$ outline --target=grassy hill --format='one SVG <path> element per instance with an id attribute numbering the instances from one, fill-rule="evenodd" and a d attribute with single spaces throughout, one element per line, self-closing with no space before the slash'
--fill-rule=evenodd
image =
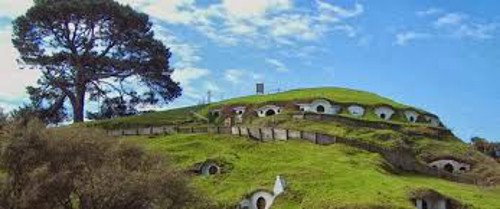
<path id="1" fill-rule="evenodd" d="M 151 151 L 170 155 L 179 169 L 188 169 L 194 164 L 210 159 L 217 159 L 230 164 L 233 169 L 224 175 L 212 177 L 195 177 L 193 183 L 224 207 L 235 204 L 245 195 L 258 189 L 271 189 L 276 175 L 282 175 L 291 183 L 286 195 L 279 198 L 274 208 L 412 208 L 408 195 L 411 191 L 421 188 L 433 189 L 445 195 L 470 205 L 474 208 L 500 208 L 500 188 L 496 187 L 482 188 L 472 185 L 460 184 L 432 177 L 415 174 L 394 174 L 384 169 L 386 164 L 381 155 L 338 144 L 324 147 L 299 141 L 259 143 L 227 135 L 214 136 L 204 135 L 173 135 L 150 139 L 145 137 L 130 137 L 125 140 L 135 141 L 144 145 Z M 206 122 L 193 114 L 209 115 L 209 110 L 218 109 L 225 109 L 225 114 L 230 114 L 231 107 L 240 106 L 247 107 L 242 126 L 257 127 L 267 126 L 326 134 L 355 140 L 390 149 L 406 148 L 422 165 L 437 159 L 453 159 L 471 164 L 472 170 L 466 174 L 493 182 L 500 182 L 500 165 L 469 147 L 445 128 L 432 127 L 424 123 L 407 123 L 401 110 L 412 109 L 424 114 L 430 113 L 372 93 L 342 88 L 314 88 L 289 91 L 275 94 L 248 96 L 226 100 L 208 105 L 188 107 L 134 116 L 93 122 L 88 124 L 96 127 L 112 129 L 170 125 L 193 126 L 206 126 Z M 312 101 L 319 98 L 327 99 L 344 106 L 352 104 L 362 105 L 368 109 L 366 114 L 360 118 L 351 117 L 344 108 L 340 114 L 327 120 L 304 119 L 300 120 L 293 119 L 295 103 Z M 276 104 L 287 107 L 281 114 L 264 118 L 258 118 L 252 110 L 266 104 Z M 398 112 L 389 122 L 377 118 L 371 110 L 378 105 L 392 106 Z M 221 125 L 225 117 L 213 118 L 212 124 Z"/>
<path id="2" fill-rule="evenodd" d="M 169 125 L 196 124 L 198 119 L 193 116 L 192 112 L 199 112 L 207 106 L 205 105 L 199 105 L 197 106 L 193 106 L 174 109 L 162 111 L 147 113 L 140 115 L 110 119 L 90 122 L 87 124 L 90 126 L 106 129 L 128 128 L 139 127 L 160 126 L 165 125 Z"/>
<path id="3" fill-rule="evenodd" d="M 273 209 L 326 208 L 414 208 L 408 196 L 411 191 L 418 189 L 434 189 L 442 194 L 460 201 L 474 208 L 489 209 L 500 209 L 500 187 L 483 188 L 470 185 L 455 183 L 436 178 L 411 174 L 394 174 L 386 170 L 381 155 L 338 144 L 327 146 L 319 146 L 303 141 L 296 141 L 259 143 L 247 139 L 223 135 L 171 135 L 152 138 L 142 137 L 130 137 L 123 140 L 137 142 L 146 147 L 149 151 L 170 156 L 177 168 L 189 170 L 195 163 L 203 162 L 208 159 L 215 159 L 228 164 L 231 169 L 226 173 L 215 176 L 193 176 L 193 184 L 221 206 L 221 208 L 232 206 L 238 202 L 246 195 L 258 189 L 271 190 L 274 183 L 275 175 L 282 175 L 288 183 L 285 194 L 277 199 Z"/>
<path id="4" fill-rule="evenodd" d="M 411 108 L 423 113 L 429 113 L 423 110 L 399 103 L 388 98 L 369 92 L 337 87 L 326 87 L 322 88 L 299 89 L 273 94 L 248 96 L 230 99 L 218 102 L 208 105 L 201 105 L 143 114 L 143 115 L 119 118 L 107 120 L 97 121 L 91 124 L 99 127 L 107 129 L 130 127 L 142 127 L 180 124 L 195 123 L 200 119 L 195 117 L 190 112 L 195 112 L 203 115 L 207 115 L 209 110 L 223 106 L 238 105 L 243 105 L 255 107 L 268 103 L 290 102 L 301 101 L 306 101 L 321 98 L 330 100 L 340 104 L 358 104 L 368 107 L 372 107 L 380 105 L 385 105 L 390 106 L 396 109 L 404 109 Z M 363 120 L 381 121 L 371 113 L 367 113 Z M 341 112 L 341 116 L 350 117 L 346 112 Z M 403 119 L 395 117 L 395 123 Z"/>
<path id="5" fill-rule="evenodd" d="M 228 105 L 233 104 L 260 104 L 268 102 L 292 101 L 299 100 L 303 100 L 321 98 L 328 99 L 340 103 L 354 103 L 371 106 L 374 105 L 380 105 L 384 104 L 398 108 L 407 108 L 408 106 L 394 101 L 388 98 L 369 92 L 345 88 L 333 87 L 325 87 L 321 88 L 317 88 L 297 89 L 279 93 L 263 95 L 253 95 L 231 99 L 214 104 L 213 107 L 222 104 Z"/>

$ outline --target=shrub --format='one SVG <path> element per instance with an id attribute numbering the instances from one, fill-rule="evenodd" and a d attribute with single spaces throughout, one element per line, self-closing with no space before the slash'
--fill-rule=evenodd
<path id="1" fill-rule="evenodd" d="M 193 208 L 208 208 L 212 207 L 189 187 L 187 181 L 181 173 L 170 168 L 165 160 L 156 156 L 149 155 L 140 147 L 111 138 L 100 131 L 82 127 L 47 129 L 39 122 L 29 122 L 25 128 L 13 125 L 8 128 L 3 138 L 1 160 L 2 169 L 6 172 L 6 178 L 2 185 L 0 193 L 0 208 L 19 209 L 52 209 L 57 208 L 71 209 L 75 208 L 86 209 L 136 209 L 165 208 L 170 209 Z"/>

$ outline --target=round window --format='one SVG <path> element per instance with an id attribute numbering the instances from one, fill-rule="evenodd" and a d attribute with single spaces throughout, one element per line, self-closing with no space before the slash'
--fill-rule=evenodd
<path id="1" fill-rule="evenodd" d="M 219 170 L 217 166 L 211 165 L 209 168 L 209 173 L 210 175 L 214 175 L 217 174 Z"/>

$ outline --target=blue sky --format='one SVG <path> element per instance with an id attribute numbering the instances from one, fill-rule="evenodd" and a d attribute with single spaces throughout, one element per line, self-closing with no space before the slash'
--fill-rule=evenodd
<path id="1" fill-rule="evenodd" d="M 338 86 L 366 90 L 436 113 L 455 133 L 465 140 L 477 135 L 494 140 L 500 140 L 500 53 L 500 3 L 493 0 L 470 1 L 466 0 L 379 0 L 375 1 L 361 0 L 141 0 L 120 0 L 139 10 L 148 13 L 154 21 L 156 34 L 170 47 L 174 55 L 172 62 L 176 70 L 174 77 L 184 87 L 184 95 L 166 108 L 197 104 L 210 89 L 216 100 L 254 93 L 255 82 L 265 82 L 268 90 L 324 86 Z M 0 0 L 0 49 L 2 53 L 0 60 L 4 67 L 0 71 L 2 78 L 0 85 L 0 105 L 9 110 L 21 103 L 25 97 L 23 89 L 27 85 L 33 84 L 37 77 L 37 73 L 18 70 L 14 60 L 17 55 L 10 43 L 10 20 L 23 13 L 32 3 L 28 0 Z"/>

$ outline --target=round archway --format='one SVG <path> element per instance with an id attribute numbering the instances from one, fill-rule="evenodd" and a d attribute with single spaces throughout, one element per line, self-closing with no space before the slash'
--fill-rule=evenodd
<path id="1" fill-rule="evenodd" d="M 274 109 L 270 109 L 266 111 L 265 115 L 268 116 L 276 115 L 276 111 Z"/>
<path id="2" fill-rule="evenodd" d="M 266 203 L 267 205 L 265 198 L 263 197 L 259 197 L 257 200 L 256 204 L 256 208 L 259 209 L 265 209 L 266 207 Z"/>
<path id="3" fill-rule="evenodd" d="M 454 169 L 453 165 L 449 163 L 447 164 L 443 167 L 444 170 L 450 173 L 453 173 Z"/>
<path id="4" fill-rule="evenodd" d="M 325 111 L 325 107 L 323 105 L 319 105 L 316 107 L 316 111 L 319 113 L 324 113 Z"/>
<path id="5" fill-rule="evenodd" d="M 387 114 L 383 113 L 381 114 L 380 115 L 381 120 L 382 119 L 386 119 L 386 115 Z"/>

